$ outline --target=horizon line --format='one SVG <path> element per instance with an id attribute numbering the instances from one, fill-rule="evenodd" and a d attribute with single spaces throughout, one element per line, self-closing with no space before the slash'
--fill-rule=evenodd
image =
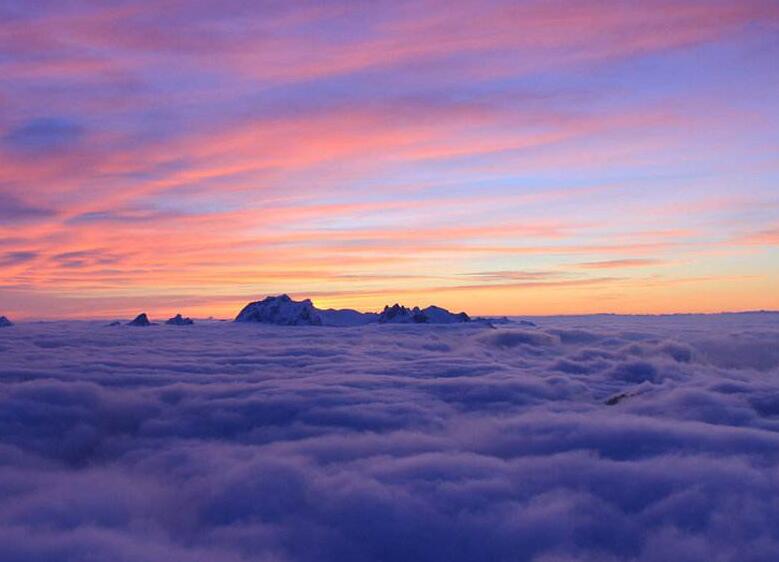
<path id="1" fill-rule="evenodd" d="M 756 314 L 779 314 L 779 310 L 769 309 L 747 309 L 743 310 L 725 310 L 714 312 L 668 312 L 646 313 L 604 312 L 582 313 L 544 314 L 468 314 L 473 318 L 557 318 L 594 317 L 599 316 L 634 317 L 702 316 L 718 316 Z M 15 324 L 36 323 L 45 322 L 49 323 L 60 322 L 92 322 L 114 320 L 132 320 L 133 315 L 125 317 L 117 316 L 71 317 L 48 318 L 44 317 L 23 317 L 12 318 L 5 316 Z M 204 317 L 192 316 L 192 320 L 201 321 L 228 322 L 235 321 L 234 316 L 229 318 L 212 316 Z M 134 314 L 147 314 L 151 320 L 164 321 L 167 314 L 157 315 L 143 311 Z M 355 309 L 350 309 L 359 312 L 366 313 Z"/>

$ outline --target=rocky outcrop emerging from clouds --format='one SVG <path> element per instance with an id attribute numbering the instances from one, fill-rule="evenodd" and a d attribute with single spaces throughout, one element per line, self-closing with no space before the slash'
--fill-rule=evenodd
<path id="1" fill-rule="evenodd" d="M 378 323 L 414 323 L 443 324 L 467 322 L 470 321 L 470 317 L 464 312 L 458 313 L 452 313 L 443 308 L 435 306 L 430 306 L 424 309 L 417 307 L 409 308 L 395 303 L 393 306 L 385 306 L 384 310 L 378 317 Z"/>
<path id="2" fill-rule="evenodd" d="M 234 320 L 238 322 L 249 322 L 266 323 L 280 325 L 323 325 L 319 310 L 314 307 L 310 299 L 306 299 L 302 301 L 294 301 L 288 295 L 284 294 L 279 296 L 270 296 L 260 301 L 253 302 L 245 306 Z"/>
<path id="3" fill-rule="evenodd" d="M 171 318 L 166 321 L 166 325 L 182 326 L 195 324 L 191 318 L 186 317 L 182 317 L 181 313 Z"/>
<path id="4" fill-rule="evenodd" d="M 384 310 L 379 314 L 378 321 L 380 323 L 422 323 L 424 320 L 418 307 L 410 309 L 397 303 L 391 306 L 385 306 Z"/>
<path id="5" fill-rule="evenodd" d="M 9 327 L 13 326 L 13 323 L 4 316 L 0 316 L 0 328 L 5 327 Z"/>
<path id="6" fill-rule="evenodd" d="M 152 325 L 152 323 L 150 322 L 146 313 L 140 313 L 135 319 L 128 323 L 128 327 L 129 326 L 143 327 Z"/>
<path id="7" fill-rule="evenodd" d="M 236 322 L 254 322 L 281 325 L 356 326 L 374 323 L 412 323 L 445 324 L 471 321 L 466 313 L 454 314 L 440 307 L 432 306 L 422 309 L 415 307 L 411 309 L 397 304 L 386 308 L 380 313 L 364 313 L 348 309 L 332 309 L 322 310 L 315 307 L 310 299 L 296 301 L 285 294 L 278 296 L 273 296 L 248 304 L 236 317 Z"/>

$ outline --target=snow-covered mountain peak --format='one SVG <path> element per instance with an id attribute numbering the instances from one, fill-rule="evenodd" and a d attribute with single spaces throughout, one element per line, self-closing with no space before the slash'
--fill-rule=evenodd
<path id="1" fill-rule="evenodd" d="M 234 320 L 238 322 L 255 322 L 282 325 L 323 325 L 322 319 L 319 310 L 314 307 L 312 302 L 309 298 L 302 301 L 295 301 L 285 294 L 278 296 L 270 296 L 260 301 L 253 302 L 245 306 Z"/>

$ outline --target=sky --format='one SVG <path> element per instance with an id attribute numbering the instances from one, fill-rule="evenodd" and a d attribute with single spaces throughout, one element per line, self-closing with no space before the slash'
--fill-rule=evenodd
<path id="1" fill-rule="evenodd" d="M 779 31 L 779 3 L 774 0 L 625 0 L 334 2 L 0 0 L 0 313 L 16 319 L 130 316 L 135 313 L 233 316 L 247 301 L 282 292 L 313 299 L 316 305 L 374 310 L 391 303 L 435 304 L 476 314 L 644 313 L 779 309 Z"/>

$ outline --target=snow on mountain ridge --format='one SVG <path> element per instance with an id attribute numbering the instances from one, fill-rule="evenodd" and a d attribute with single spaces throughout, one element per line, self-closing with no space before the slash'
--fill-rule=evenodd
<path id="1" fill-rule="evenodd" d="M 309 298 L 302 301 L 294 301 L 288 295 L 284 294 L 279 296 L 269 296 L 262 300 L 250 303 L 243 308 L 236 318 L 235 322 L 251 322 L 268 323 L 280 325 L 323 325 L 319 310 L 314 307 L 312 302 Z"/>
<path id="2" fill-rule="evenodd" d="M 190 317 L 184 317 L 180 314 L 176 314 L 175 316 L 169 319 L 164 323 L 167 325 L 173 325 L 180 326 L 191 325 L 195 323 Z"/>

